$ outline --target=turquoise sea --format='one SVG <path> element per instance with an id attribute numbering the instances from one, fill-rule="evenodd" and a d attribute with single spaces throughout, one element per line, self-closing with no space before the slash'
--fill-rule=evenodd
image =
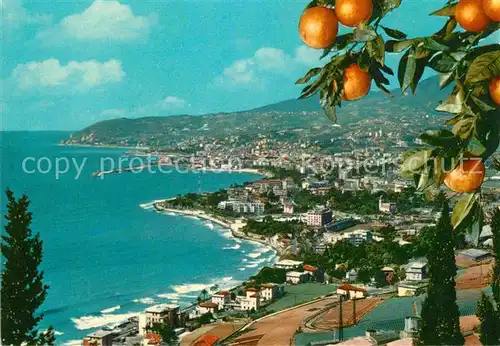
<path id="1" fill-rule="evenodd" d="M 119 322 L 155 303 L 178 303 L 185 306 L 193 302 L 202 289 L 217 284 L 222 287 L 234 286 L 274 260 L 275 252 L 263 246 L 231 238 L 227 230 L 198 219 L 160 214 L 139 205 L 155 200 L 198 191 L 214 191 L 232 184 L 258 179 L 256 175 L 232 173 L 182 173 L 174 172 L 167 174 L 144 172 L 107 175 L 102 179 L 90 176 L 101 166 L 101 158 L 107 157 L 107 163 L 120 160 L 126 149 L 66 147 L 56 145 L 60 140 L 69 137 L 67 132 L 1 132 L 1 188 L 10 187 L 16 195 L 27 194 L 32 202 L 33 221 L 32 230 L 40 233 L 43 240 L 45 281 L 50 287 L 46 301 L 41 310 L 45 315 L 41 328 L 53 325 L 57 332 L 58 344 L 77 340 L 93 330 Z M 47 174 L 37 170 L 35 162 L 40 162 L 41 171 L 48 171 L 48 161 L 54 166 L 58 157 L 71 159 L 71 167 L 57 179 L 53 167 Z M 86 159 L 80 178 L 75 179 L 77 172 L 74 162 L 80 165 Z M 23 159 L 32 157 L 26 163 L 27 174 L 23 169 Z M 2 217 L 6 209 L 2 191 Z M 64 160 L 59 158 L 60 166 L 64 169 Z"/>

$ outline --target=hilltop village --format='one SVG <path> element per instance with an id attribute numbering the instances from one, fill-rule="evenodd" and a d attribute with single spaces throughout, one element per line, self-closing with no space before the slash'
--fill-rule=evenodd
<path id="1" fill-rule="evenodd" d="M 384 137 L 383 130 L 370 133 L 366 147 L 333 154 L 309 154 L 301 147 L 266 139 L 257 140 L 252 147 L 223 148 L 216 145 L 206 145 L 191 156 L 156 152 L 158 165 L 174 166 L 179 159 L 190 170 L 210 170 L 259 172 L 263 178 L 215 192 L 195 192 L 152 202 L 157 211 L 193 216 L 231 229 L 233 236 L 260 243 L 273 248 L 278 256 L 273 266 L 264 268 L 237 287 L 221 289 L 217 285 L 201 291 L 196 304 L 186 307 L 170 304 L 151 306 L 138 316 L 113 329 L 95 331 L 84 339 L 84 345 L 152 345 L 169 339 L 171 344 L 192 345 L 220 345 L 290 344 L 304 345 L 336 343 L 346 338 L 344 332 L 353 337 L 363 338 L 368 344 L 384 344 L 396 339 L 411 340 L 418 326 L 418 303 L 427 286 L 427 262 L 425 258 L 429 245 L 427 230 L 435 225 L 439 214 L 423 193 L 417 191 L 411 182 L 401 178 L 397 169 L 401 151 L 372 145 Z M 488 287 L 492 256 L 490 251 L 492 233 L 488 221 L 492 211 L 500 207 L 499 190 L 493 182 L 483 190 L 487 218 L 477 243 L 463 232 L 456 233 L 456 261 L 460 270 L 456 279 L 458 293 Z M 386 301 L 400 306 L 390 319 L 379 311 L 387 306 Z M 474 315 L 469 301 L 458 297 L 463 316 Z M 453 203 L 454 195 L 444 191 Z"/>

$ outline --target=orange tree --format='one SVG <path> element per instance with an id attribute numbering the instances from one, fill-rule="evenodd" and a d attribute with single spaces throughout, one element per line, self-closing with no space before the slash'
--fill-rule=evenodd
<path id="1" fill-rule="evenodd" d="M 336 122 L 336 107 L 341 107 L 343 101 L 350 101 L 363 97 L 369 92 L 371 81 L 390 98 L 388 75 L 394 75 L 393 70 L 385 64 L 385 56 L 389 53 L 400 53 L 401 57 L 396 74 L 403 94 L 409 90 L 414 94 L 426 68 L 430 68 L 439 74 L 440 87 L 453 86 L 450 96 L 438 105 L 435 110 L 451 114 L 442 130 L 423 132 L 419 138 L 426 145 L 404 152 L 400 170 L 401 176 L 413 179 L 417 188 L 431 198 L 435 197 L 443 183 L 451 190 L 461 195 L 453 210 L 452 219 L 453 227 L 467 229 L 477 241 L 484 220 L 480 193 L 486 169 L 484 163 L 498 149 L 500 134 L 500 44 L 480 44 L 487 37 L 498 38 L 500 7 L 500 0 L 461 0 L 457 2 L 449 1 L 431 15 L 448 17 L 445 26 L 431 36 L 410 38 L 401 30 L 383 26 L 383 19 L 390 12 L 400 6 L 402 0 L 314 0 L 307 5 L 299 21 L 299 34 L 305 44 L 317 49 L 325 49 L 322 58 L 328 57 L 329 61 L 323 67 L 313 68 L 298 80 L 296 84 L 308 84 L 303 88 L 300 98 L 307 98 L 319 92 L 321 105 L 327 117 Z M 353 27 L 352 31 L 338 36 L 338 25 Z M 499 159 L 493 159 L 493 165 L 500 171 Z"/>

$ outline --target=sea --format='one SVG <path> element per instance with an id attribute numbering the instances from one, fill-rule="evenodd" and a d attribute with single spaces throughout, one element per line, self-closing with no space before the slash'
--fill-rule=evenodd
<path id="1" fill-rule="evenodd" d="M 154 169 L 95 177 L 91 174 L 102 167 L 125 166 L 127 149 L 59 146 L 58 142 L 69 137 L 69 132 L 0 132 L 2 233 L 4 223 L 5 205 L 4 190 L 8 187 L 14 191 L 17 198 L 26 193 L 31 202 L 29 210 L 33 213 L 32 231 L 40 234 L 43 244 L 43 258 L 44 282 L 50 286 L 46 300 L 38 312 L 45 314 L 39 328 L 44 331 L 50 324 L 56 329 L 57 344 L 76 344 L 87 334 L 97 329 L 114 326 L 154 304 L 171 303 L 187 306 L 194 302 L 202 289 L 233 287 L 257 272 L 262 267 L 274 263 L 276 255 L 272 249 L 259 244 L 232 238 L 230 231 L 215 224 L 194 218 L 156 212 L 148 203 L 154 200 L 168 198 L 191 192 L 219 190 L 235 183 L 241 183 L 258 179 L 258 175 L 240 173 L 194 172 L 159 172 Z"/>

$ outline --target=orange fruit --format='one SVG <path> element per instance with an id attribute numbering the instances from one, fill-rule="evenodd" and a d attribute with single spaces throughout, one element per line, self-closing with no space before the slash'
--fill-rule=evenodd
<path id="1" fill-rule="evenodd" d="M 490 18 L 486 14 L 483 8 L 482 0 L 460 0 L 456 7 L 455 12 L 455 17 L 459 25 L 467 31 L 476 32 L 482 31 L 487 28 L 490 22 Z"/>
<path id="2" fill-rule="evenodd" d="M 299 34 L 304 43 L 310 47 L 318 49 L 329 47 L 336 39 L 338 31 L 338 21 L 334 11 L 330 8 L 318 6 L 319 7 L 312 7 L 305 10 L 302 15 L 299 22 Z"/>
<path id="3" fill-rule="evenodd" d="M 343 86 L 344 88 L 341 96 L 343 100 L 349 101 L 356 100 L 362 98 L 367 95 L 370 89 L 371 85 L 371 77 L 369 73 L 364 71 L 360 68 L 358 64 L 353 63 L 344 70 L 343 81 Z M 337 86 L 334 82 L 334 91 L 337 92 Z"/>
<path id="4" fill-rule="evenodd" d="M 483 9 L 486 14 L 492 21 L 496 21 L 496 22 L 500 21 L 500 0 L 482 0 L 482 5 Z"/>
<path id="5" fill-rule="evenodd" d="M 493 78 L 492 78 L 489 84 L 489 91 L 490 95 L 494 102 L 498 105 L 500 105 L 500 76 L 498 76 Z"/>
<path id="6" fill-rule="evenodd" d="M 339 21 L 344 25 L 350 27 L 356 27 L 361 23 L 370 19 L 373 13 L 373 7 L 372 0 L 337 0 L 335 6 L 335 13 Z"/>
<path id="7" fill-rule="evenodd" d="M 485 174 L 485 166 L 481 159 L 477 157 L 467 157 L 459 165 L 446 175 L 444 182 L 447 187 L 452 190 L 459 193 L 469 193 L 477 189 L 482 184 Z"/>

